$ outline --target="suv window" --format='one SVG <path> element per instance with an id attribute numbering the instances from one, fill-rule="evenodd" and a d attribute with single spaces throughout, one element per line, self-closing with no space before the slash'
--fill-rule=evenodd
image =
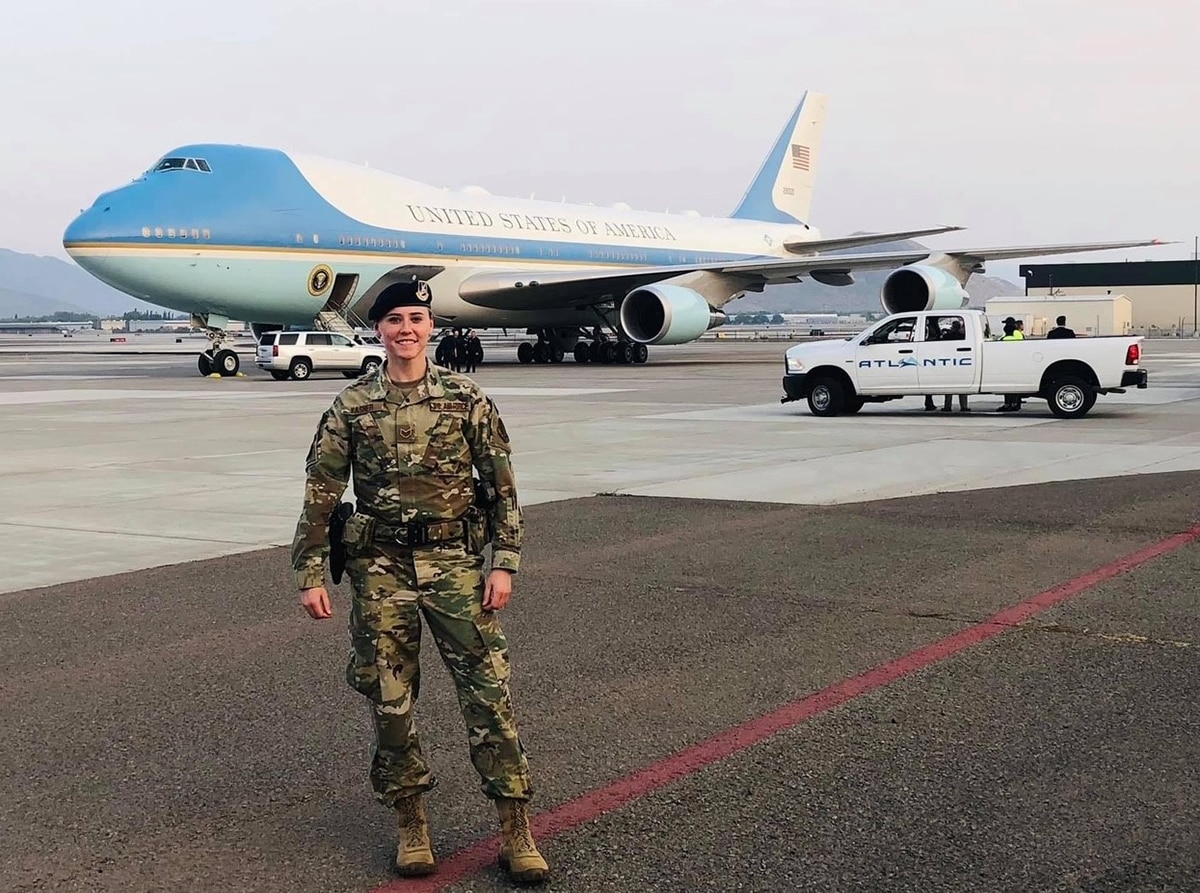
<path id="1" fill-rule="evenodd" d="M 332 346 L 345 347 L 350 347 L 354 346 L 352 341 L 344 335 L 334 333 L 328 336 L 331 340 Z"/>
<path id="2" fill-rule="evenodd" d="M 326 346 L 330 345 L 330 336 L 325 333 L 307 333 L 305 341 L 306 345 L 311 346 Z"/>
<path id="3" fill-rule="evenodd" d="M 281 333 L 278 337 L 278 345 L 294 345 L 298 343 L 298 333 Z"/>

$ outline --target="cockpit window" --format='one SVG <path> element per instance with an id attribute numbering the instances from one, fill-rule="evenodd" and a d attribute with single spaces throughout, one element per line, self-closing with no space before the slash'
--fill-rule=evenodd
<path id="1" fill-rule="evenodd" d="M 153 167 L 152 172 L 179 170 L 191 170 L 201 172 L 211 173 L 211 168 L 206 160 L 197 158 L 171 157 L 164 157 Z"/>

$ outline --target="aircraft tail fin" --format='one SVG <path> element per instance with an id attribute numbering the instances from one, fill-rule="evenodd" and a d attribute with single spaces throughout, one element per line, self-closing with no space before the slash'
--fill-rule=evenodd
<path id="1" fill-rule="evenodd" d="M 806 223 L 809 214 L 820 154 L 820 142 L 825 119 L 827 96 L 809 90 L 802 97 L 736 209 L 730 216 L 739 219 L 750 219 L 781 223 Z"/>

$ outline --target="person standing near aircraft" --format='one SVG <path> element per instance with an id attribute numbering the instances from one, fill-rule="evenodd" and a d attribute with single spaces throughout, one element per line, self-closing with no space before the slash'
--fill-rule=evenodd
<path id="1" fill-rule="evenodd" d="M 500 864 L 517 881 L 536 884 L 549 870 L 530 833 L 528 805 L 533 789 L 525 751 L 519 738 L 509 683 L 511 671 L 507 643 L 495 613 L 509 603 L 524 533 L 506 429 L 493 403 L 473 381 L 428 363 L 425 352 L 433 329 L 430 291 L 424 283 L 393 283 L 378 296 L 369 314 L 388 356 L 384 367 L 344 388 L 322 417 L 308 455 L 305 497 L 293 544 L 292 561 L 302 607 L 315 620 L 329 619 L 333 612 L 324 577 L 329 522 L 352 474 L 357 505 L 341 531 L 353 593 L 350 617 L 352 651 L 346 675 L 348 683 L 370 701 L 375 731 L 375 747 L 369 775 L 377 800 L 398 813 L 397 871 L 409 877 L 436 871 L 423 797 L 435 782 L 419 743 L 413 716 L 419 690 L 419 657 L 422 614 L 452 677 L 469 734 L 471 755 L 485 795 L 496 802 L 501 824 Z M 492 544 L 491 569 L 485 579 L 482 549 Z"/>
<path id="2" fill-rule="evenodd" d="M 468 332 L 465 347 L 465 372 L 472 374 L 477 371 L 477 365 L 483 356 L 483 352 L 481 340 L 475 330 L 473 329 Z"/>
<path id="3" fill-rule="evenodd" d="M 1076 338 L 1076 332 L 1066 326 L 1066 319 L 1065 315 L 1061 315 L 1056 318 L 1056 325 L 1048 331 L 1045 337 L 1050 339 Z"/>

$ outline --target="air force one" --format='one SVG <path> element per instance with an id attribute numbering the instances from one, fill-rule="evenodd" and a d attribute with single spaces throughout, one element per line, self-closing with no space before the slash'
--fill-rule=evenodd
<path id="1" fill-rule="evenodd" d="M 79 265 L 101 280 L 135 297 L 191 314 L 194 325 L 207 331 L 212 346 L 199 357 L 200 373 L 237 374 L 238 355 L 226 346 L 229 319 L 249 322 L 255 334 L 289 325 L 351 332 L 383 288 L 416 277 L 430 282 L 436 319 L 442 325 L 523 329 L 537 339 L 518 348 L 521 362 L 559 362 L 570 352 L 578 362 L 646 362 L 649 345 L 688 343 L 726 320 L 722 307 L 743 294 L 804 277 L 832 285 L 851 284 L 854 270 L 891 269 L 882 288 L 881 301 L 888 313 L 966 306 L 965 283 L 984 261 L 1158 244 L 1154 240 L 929 252 L 925 250 L 846 254 L 843 250 L 962 229 L 952 226 L 824 239 L 808 222 L 827 98 L 812 91 L 804 94 L 730 218 L 637 212 L 623 205 L 604 207 L 494 197 L 478 186 L 451 191 L 364 167 L 274 149 L 215 144 L 187 145 L 171 151 L 134 182 L 99 196 L 64 232 L 64 247 Z"/>

